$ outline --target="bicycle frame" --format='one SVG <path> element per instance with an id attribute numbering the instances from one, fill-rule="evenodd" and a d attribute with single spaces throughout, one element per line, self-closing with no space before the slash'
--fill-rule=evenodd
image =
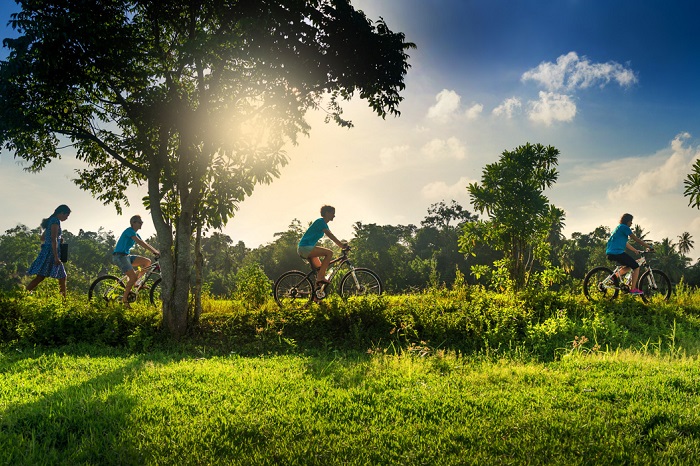
<path id="1" fill-rule="evenodd" d="M 355 268 L 350 261 L 349 257 L 347 255 L 347 250 L 342 250 L 341 256 L 335 259 L 331 260 L 328 267 L 330 274 L 327 281 L 332 282 L 335 277 L 346 264 L 349 268 L 356 286 L 360 286 L 355 272 Z M 315 278 L 312 281 L 314 295 L 318 289 L 325 291 L 325 284 L 319 287 L 316 286 L 317 270 L 311 261 L 307 259 L 307 261 L 312 270 L 307 275 L 308 278 Z"/>
<path id="2" fill-rule="evenodd" d="M 605 285 L 611 288 L 616 288 L 623 291 L 625 291 L 634 285 L 630 283 L 631 279 L 631 271 L 627 272 L 628 277 L 624 283 L 620 280 L 619 284 L 615 283 L 614 276 L 620 276 L 618 272 L 627 266 L 622 265 L 618 263 L 610 276 L 604 281 Z M 657 287 L 653 271 L 654 270 L 646 259 L 647 252 L 641 252 L 641 258 L 637 260 L 640 270 L 638 277 L 641 277 L 645 271 L 651 271 L 649 278 L 653 287 Z M 635 287 L 638 284 L 634 284 Z"/>
<path id="3" fill-rule="evenodd" d="M 142 276 L 137 280 L 132 289 L 137 295 L 143 285 L 143 284 L 147 282 L 151 276 L 155 275 L 160 277 L 160 267 L 158 259 L 154 259 L 149 267 L 148 266 Z M 125 285 L 128 280 L 128 275 L 124 274 L 120 279 Z"/>
<path id="4" fill-rule="evenodd" d="M 329 264 L 328 284 L 325 283 L 319 286 L 317 283 L 317 271 L 310 259 L 306 259 L 312 270 L 306 274 L 306 278 L 312 282 L 312 295 L 321 300 L 327 296 L 326 288 L 334 279 L 338 275 L 347 276 L 351 277 L 354 289 L 359 291 L 365 288 L 363 284 L 357 276 L 357 270 L 363 270 L 365 269 L 355 267 L 350 260 L 348 256 L 349 249 L 345 249 L 341 251 L 341 256 L 332 260 Z M 341 275 L 340 270 L 350 269 Z"/>

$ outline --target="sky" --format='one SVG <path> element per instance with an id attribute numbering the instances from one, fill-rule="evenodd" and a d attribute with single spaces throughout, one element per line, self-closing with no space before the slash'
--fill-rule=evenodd
<path id="1" fill-rule="evenodd" d="M 324 123 L 322 114 L 308 113 L 311 134 L 287 149 L 290 162 L 270 185 L 259 185 L 222 232 L 252 248 L 271 242 L 297 218 L 304 226 L 318 217 L 321 204 L 336 206 L 336 218 L 329 227 L 339 238 L 351 239 L 355 222 L 389 225 L 420 224 L 432 203 L 455 200 L 472 212 L 467 184 L 480 181 L 484 165 L 498 161 L 500 154 L 527 143 L 551 145 L 559 149 L 559 181 L 544 194 L 566 214 L 564 234 L 589 233 L 601 225 L 614 227 L 626 211 L 656 241 L 690 232 L 698 246 L 689 256 L 700 257 L 700 214 L 683 196 L 683 180 L 700 154 L 700 36 L 696 31 L 700 3 L 693 0 L 356 0 L 351 3 L 373 20 L 383 18 L 392 31 L 400 31 L 418 47 L 411 51 L 400 117 L 379 118 L 359 98 L 346 103 L 344 116 L 355 123 L 351 130 Z M 132 214 L 148 214 L 140 202 L 145 190 L 135 186 L 129 193 L 131 204 L 120 217 L 112 206 L 104 206 L 71 182 L 80 163 L 67 155 L 38 174 L 27 173 L 12 153 L 0 152 L 0 195 L 5 205 L 0 232 L 21 224 L 36 227 L 58 204 L 67 203 L 74 212 L 63 226 L 69 231 L 106 229 L 120 234 Z M 17 5 L 3 0 L 0 7 L 2 38 L 13 34 L 6 24 Z M 146 238 L 155 231 L 148 220 L 141 233 Z"/>

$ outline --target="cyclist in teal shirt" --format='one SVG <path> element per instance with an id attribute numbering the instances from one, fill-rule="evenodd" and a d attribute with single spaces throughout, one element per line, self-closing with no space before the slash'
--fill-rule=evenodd
<path id="1" fill-rule="evenodd" d="M 641 253 L 636 249 L 627 241 L 630 236 L 634 241 L 648 249 L 653 249 L 649 245 L 639 238 L 632 232 L 631 228 L 633 217 L 630 213 L 626 213 L 621 217 L 619 225 L 613 231 L 607 243 L 606 250 L 607 259 L 624 265 L 620 272 L 620 276 L 624 276 L 632 268 L 631 284 L 632 288 L 629 293 L 640 295 L 644 292 L 636 287 L 639 273 L 639 263 L 624 251 L 628 249 L 636 254 Z"/>
<path id="2" fill-rule="evenodd" d="M 122 303 L 126 306 L 129 306 L 128 299 L 129 293 L 136 282 L 145 272 L 146 268 L 151 265 L 151 260 L 145 257 L 130 254 L 135 243 L 152 252 L 155 256 L 159 256 L 159 251 L 142 240 L 137 231 L 143 226 L 143 221 L 139 215 L 134 215 L 130 220 L 130 227 L 126 228 L 119 238 L 112 255 L 112 262 L 119 267 L 122 272 L 126 274 L 128 278 L 122 299 Z M 139 269 L 138 273 L 135 268 Z"/>
<path id="3" fill-rule="evenodd" d="M 328 267 L 332 259 L 332 252 L 330 249 L 317 246 L 318 241 L 322 238 L 324 234 L 342 249 L 347 248 L 347 244 L 340 241 L 329 230 L 328 223 L 334 219 L 335 215 L 335 208 L 325 204 L 320 210 L 321 218 L 314 221 L 304 234 L 298 244 L 297 251 L 301 257 L 310 261 L 317 270 L 317 275 L 318 279 L 317 284 L 320 285 L 327 284 L 328 280 L 324 277 Z M 323 258 L 322 262 L 319 257 Z"/>

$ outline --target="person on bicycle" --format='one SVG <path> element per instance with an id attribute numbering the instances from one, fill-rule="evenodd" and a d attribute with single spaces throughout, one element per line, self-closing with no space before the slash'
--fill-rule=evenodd
<path id="1" fill-rule="evenodd" d="M 297 251 L 302 258 L 309 260 L 317 271 L 317 285 L 321 286 L 329 283 L 325 277 L 327 269 L 332 259 L 332 251 L 327 248 L 317 246 L 318 241 L 325 235 L 329 238 L 342 249 L 348 248 L 347 244 L 342 242 L 335 237 L 329 229 L 328 223 L 334 219 L 335 215 L 335 208 L 328 205 L 323 205 L 320 210 L 321 218 L 314 221 L 304 234 L 298 244 Z M 318 258 L 323 257 L 322 261 Z"/>
<path id="2" fill-rule="evenodd" d="M 128 276 L 128 280 L 125 286 L 124 294 L 122 298 L 122 303 L 128 306 L 128 296 L 133 286 L 151 264 L 151 260 L 145 257 L 130 254 L 132 247 L 137 244 L 150 251 L 156 256 L 160 255 L 158 250 L 151 246 L 141 239 L 137 232 L 143 226 L 143 221 L 138 214 L 130 218 L 130 227 L 126 228 L 121 235 L 113 251 L 112 262 L 120 268 L 120 270 Z M 139 267 L 140 271 L 137 273 L 134 267 Z"/>
<path id="3" fill-rule="evenodd" d="M 632 287 L 630 294 L 640 295 L 644 292 L 636 287 L 639 273 L 639 263 L 624 251 L 628 249 L 636 254 L 641 253 L 631 245 L 628 241 L 630 237 L 637 243 L 649 250 L 653 248 L 634 234 L 631 229 L 633 217 L 630 213 L 624 213 L 621 218 L 619 224 L 613 231 L 607 243 L 606 250 L 607 259 L 619 263 L 623 266 L 620 270 L 618 279 L 632 269 L 631 282 Z"/>

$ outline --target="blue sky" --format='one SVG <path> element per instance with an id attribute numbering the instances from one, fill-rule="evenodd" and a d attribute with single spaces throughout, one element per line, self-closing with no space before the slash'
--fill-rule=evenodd
<path id="1" fill-rule="evenodd" d="M 350 239 L 354 222 L 386 224 L 420 224 L 432 202 L 455 199 L 471 210 L 466 184 L 479 180 L 485 164 L 496 161 L 501 153 L 528 142 L 556 146 L 560 151 L 560 180 L 547 194 L 553 203 L 567 212 L 565 233 L 590 232 L 600 225 L 614 226 L 626 211 L 656 240 L 689 231 L 700 245 L 700 218 L 683 197 L 683 179 L 700 153 L 700 88 L 697 84 L 700 64 L 700 39 L 696 31 L 700 5 L 694 1 L 538 0 L 356 0 L 352 4 L 373 19 L 383 17 L 392 30 L 401 31 L 419 47 L 411 53 L 401 117 L 383 120 L 373 115 L 360 100 L 347 103 L 345 115 L 356 123 L 350 131 L 322 123 L 322 115 L 310 113 L 311 135 L 288 149 L 290 163 L 271 185 L 258 187 L 223 232 L 251 247 L 270 242 L 296 218 L 305 223 L 314 220 L 322 203 L 336 205 L 338 214 L 330 228 L 339 236 Z M 102 206 L 69 182 L 78 163 L 67 156 L 40 174 L 25 174 L 8 153 L 0 153 L 0 195 L 13 200 L 0 222 L 2 231 L 19 223 L 35 226 L 58 203 L 69 203 L 75 212 L 64 226 L 69 230 L 105 228 L 119 232 L 133 213 L 146 213 L 139 203 L 143 191 L 133 188 L 131 206 L 120 219 L 112 207 Z M 0 6 L 0 22 L 4 26 L 9 16 L 7 1 Z M 153 233 L 147 224 L 144 234 Z"/>

